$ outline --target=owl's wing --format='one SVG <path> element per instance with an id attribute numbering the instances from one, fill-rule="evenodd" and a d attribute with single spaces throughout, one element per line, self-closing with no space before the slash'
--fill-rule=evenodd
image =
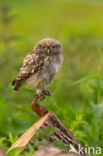
<path id="1" fill-rule="evenodd" d="M 14 90 L 18 90 L 25 80 L 35 73 L 38 72 L 39 74 L 39 72 L 42 68 L 44 63 L 43 62 L 42 56 L 41 58 L 39 54 L 29 53 L 31 54 L 28 54 L 25 58 L 23 62 L 23 65 L 16 79 L 16 80 L 13 81 L 12 85 L 14 85 Z"/>

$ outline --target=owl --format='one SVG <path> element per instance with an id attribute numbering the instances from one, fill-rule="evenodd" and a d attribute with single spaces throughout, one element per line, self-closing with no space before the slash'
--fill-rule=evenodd
<path id="1" fill-rule="evenodd" d="M 35 90 L 36 90 L 36 96 L 38 96 L 41 100 L 41 97 L 45 98 L 45 96 L 50 96 L 50 92 L 47 89 L 47 88 L 53 81 L 61 66 L 63 60 L 62 51 L 62 47 L 59 41 L 49 38 L 45 38 L 47 39 L 43 39 L 37 43 L 32 52 L 29 53 L 24 59 L 23 64 L 21 68 L 19 73 L 18 73 L 17 77 L 12 83 L 13 86 L 15 91 L 19 90 L 20 87 L 24 85 L 25 86 L 28 88 Z"/>

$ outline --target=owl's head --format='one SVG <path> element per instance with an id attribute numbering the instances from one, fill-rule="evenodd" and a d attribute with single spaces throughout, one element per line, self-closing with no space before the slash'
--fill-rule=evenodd
<path id="1" fill-rule="evenodd" d="M 54 39 L 48 38 L 44 39 L 43 39 L 40 41 L 38 43 L 35 47 L 35 48 L 38 52 L 42 52 L 48 54 L 46 55 L 50 55 L 60 53 L 62 52 L 62 48 L 60 42 Z"/>

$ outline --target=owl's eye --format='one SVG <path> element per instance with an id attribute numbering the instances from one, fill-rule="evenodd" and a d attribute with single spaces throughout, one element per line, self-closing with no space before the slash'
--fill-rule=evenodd
<path id="1" fill-rule="evenodd" d="M 52 49 L 55 50 L 56 48 L 56 46 L 52 46 Z"/>
<path id="2" fill-rule="evenodd" d="M 42 50 L 46 50 L 46 47 L 45 46 L 41 46 Z"/>

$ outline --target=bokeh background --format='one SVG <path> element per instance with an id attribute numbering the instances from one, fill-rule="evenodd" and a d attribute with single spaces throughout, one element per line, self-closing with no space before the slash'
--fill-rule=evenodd
<path id="1" fill-rule="evenodd" d="M 39 103 L 46 107 L 49 111 L 53 111 L 62 122 L 64 124 L 69 128 L 77 139 L 84 145 L 97 147 L 98 146 L 103 147 L 103 1 L 101 0 L 28 0 L 6 0 L 8 1 L 0 0 L 0 145 L 7 150 L 11 144 L 28 128 L 38 119 L 35 113 L 30 109 L 30 104 L 33 99 L 34 91 L 22 87 L 19 92 L 15 93 L 11 85 L 12 80 L 15 79 L 23 60 L 27 53 L 31 51 L 36 43 L 40 40 L 47 37 L 55 38 L 60 41 L 63 47 L 63 51 L 64 61 L 61 69 L 53 84 L 48 88 L 52 91 L 52 96 Z"/>

